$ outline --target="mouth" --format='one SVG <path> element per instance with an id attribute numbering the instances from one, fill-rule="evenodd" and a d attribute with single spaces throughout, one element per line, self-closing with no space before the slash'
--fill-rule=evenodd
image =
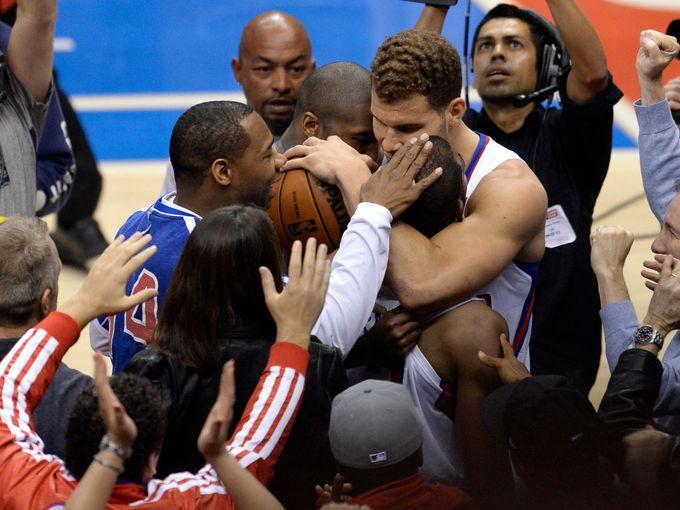
<path id="1" fill-rule="evenodd" d="M 510 73 L 502 69 L 495 68 L 495 69 L 488 70 L 484 77 L 498 79 L 508 77 L 510 76 Z"/>
<path id="2" fill-rule="evenodd" d="M 295 106 L 295 102 L 289 98 L 276 98 L 267 101 L 264 106 L 272 113 L 275 114 L 284 115 L 292 113 Z"/>

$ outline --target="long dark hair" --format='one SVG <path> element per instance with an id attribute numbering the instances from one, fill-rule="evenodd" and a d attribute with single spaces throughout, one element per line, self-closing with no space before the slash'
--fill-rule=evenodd
<path id="1" fill-rule="evenodd" d="M 273 328 L 274 324 L 265 303 L 258 268 L 265 265 L 272 272 L 278 291 L 282 290 L 281 267 L 281 249 L 272 222 L 263 210 L 249 205 L 234 205 L 216 210 L 201 221 L 189 237 L 170 283 L 154 336 L 154 346 L 171 354 L 186 365 L 204 371 L 213 367 L 219 360 L 218 330 L 228 331 L 242 324 L 252 324 Z"/>

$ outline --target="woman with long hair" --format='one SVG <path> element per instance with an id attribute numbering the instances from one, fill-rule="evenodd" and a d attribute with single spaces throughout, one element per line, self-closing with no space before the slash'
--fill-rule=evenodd
<path id="1" fill-rule="evenodd" d="M 148 377 L 159 389 L 168 410 L 168 427 L 157 468 L 159 476 L 182 471 L 197 471 L 205 462 L 196 446 L 196 439 L 218 393 L 221 368 L 230 358 L 236 361 L 236 395 L 234 424 L 238 421 L 266 363 L 270 346 L 276 336 L 276 327 L 265 303 L 259 267 L 268 267 L 278 291 L 283 288 L 280 245 L 272 223 L 264 211 L 253 206 L 235 205 L 216 210 L 201 221 L 189 237 L 169 286 L 151 346 L 134 357 L 124 370 Z M 305 391 L 298 418 L 277 469 L 272 491 L 286 507 L 301 508 L 314 501 L 314 483 L 333 478 L 334 466 L 327 435 L 332 398 L 347 386 L 339 352 L 312 339 L 309 349 L 311 355 Z M 317 249 L 313 242 L 306 249 Z M 293 249 L 301 250 L 299 242 Z"/>

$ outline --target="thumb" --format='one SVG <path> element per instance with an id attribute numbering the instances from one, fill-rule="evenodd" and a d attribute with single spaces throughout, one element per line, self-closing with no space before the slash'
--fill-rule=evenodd
<path id="1" fill-rule="evenodd" d="M 503 332 L 500 336 L 500 340 L 501 346 L 503 353 L 503 358 L 515 358 L 515 354 L 512 345 L 508 342 L 507 337 Z"/>
<path id="2" fill-rule="evenodd" d="M 479 359 L 486 365 L 493 368 L 497 368 L 501 366 L 502 359 L 500 358 L 490 356 L 480 350 L 478 354 Z"/>
<path id="3" fill-rule="evenodd" d="M 265 302 L 268 302 L 277 295 L 277 292 L 274 281 L 274 278 L 270 270 L 267 267 L 263 266 L 259 268 L 264 296 L 265 296 Z"/>
<path id="4" fill-rule="evenodd" d="M 672 255 L 667 254 L 664 259 L 661 270 L 660 275 L 660 280 L 664 280 L 670 277 L 672 273 L 673 259 Z"/>

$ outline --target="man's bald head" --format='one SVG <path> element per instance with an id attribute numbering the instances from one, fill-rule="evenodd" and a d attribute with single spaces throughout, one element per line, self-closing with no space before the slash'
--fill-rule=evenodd
<path id="1" fill-rule="evenodd" d="M 357 64 L 350 62 L 336 62 L 324 66 L 313 72 L 304 82 L 300 90 L 293 123 L 297 125 L 298 139 L 292 143 L 302 143 L 309 135 L 324 138 L 333 135 L 338 136 L 361 153 L 371 156 L 374 160 L 378 160 L 378 148 L 372 129 L 372 119 L 370 111 L 371 91 L 371 78 L 368 70 Z"/>
<path id="2" fill-rule="evenodd" d="M 266 39 L 275 34 L 278 36 L 285 35 L 291 39 L 298 39 L 306 45 L 306 49 L 309 55 L 311 55 L 311 44 L 306 29 L 302 23 L 294 17 L 281 11 L 267 11 L 254 17 L 248 23 L 243 29 L 239 46 L 239 58 L 241 58 L 251 50 L 253 46 L 260 39 Z"/>
<path id="3" fill-rule="evenodd" d="M 253 18 L 244 28 L 239 47 L 239 57 L 232 60 L 232 68 L 238 82 L 242 85 L 247 101 L 263 118 L 274 135 L 279 137 L 291 122 L 299 90 L 305 78 L 316 66 L 312 58 L 310 41 L 305 27 L 294 17 L 279 11 L 267 11 Z"/>

